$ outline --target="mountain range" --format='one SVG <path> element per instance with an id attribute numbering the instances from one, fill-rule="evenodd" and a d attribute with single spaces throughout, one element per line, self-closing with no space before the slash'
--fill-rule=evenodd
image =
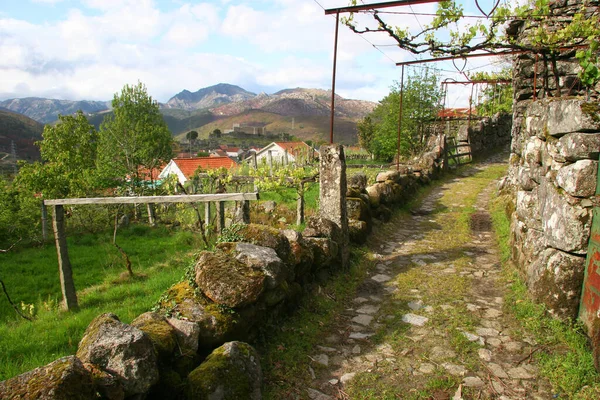
<path id="1" fill-rule="evenodd" d="M 302 139 L 317 139 L 328 131 L 328 118 L 330 111 L 331 91 L 299 88 L 282 90 L 272 94 L 261 93 L 256 94 L 234 85 L 222 83 L 193 92 L 184 90 L 172 97 L 165 103 L 160 105 L 161 111 L 173 135 L 179 135 L 194 129 L 200 132 L 202 136 L 208 135 L 207 127 L 230 129 L 235 123 L 243 123 L 249 119 L 253 126 L 272 131 L 310 125 L 310 129 L 303 132 L 299 131 L 291 133 Z M 90 122 L 98 127 L 106 115 L 110 114 L 111 103 L 107 101 L 74 101 L 29 97 L 31 98 L 11 99 L 0 102 L 0 108 L 25 115 L 41 123 L 52 123 L 58 119 L 58 114 L 68 115 L 80 110 L 89 115 Z M 338 129 L 342 129 L 341 135 L 346 143 L 354 143 L 356 138 L 355 122 L 371 112 L 377 103 L 366 101 L 345 99 L 336 95 L 336 118 L 339 122 Z"/>

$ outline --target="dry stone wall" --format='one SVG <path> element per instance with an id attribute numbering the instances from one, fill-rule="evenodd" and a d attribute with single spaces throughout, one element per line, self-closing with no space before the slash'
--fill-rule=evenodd
<path id="1" fill-rule="evenodd" d="M 584 88 L 576 77 L 579 67 L 573 51 L 561 53 L 553 59 L 541 56 L 527 54 L 517 56 L 514 61 L 514 108 L 510 163 L 508 181 L 514 195 L 515 209 L 511 223 L 512 259 L 518 265 L 534 299 L 545 304 L 553 315 L 561 319 L 573 319 L 577 316 L 583 280 L 585 257 L 591 228 L 593 199 L 596 188 L 600 147 L 600 107 L 598 102 L 600 87 Z M 577 2 L 557 1 L 552 3 L 552 13 L 567 18 L 581 5 Z M 529 31 L 536 27 L 513 24 L 514 33 L 525 42 Z"/>

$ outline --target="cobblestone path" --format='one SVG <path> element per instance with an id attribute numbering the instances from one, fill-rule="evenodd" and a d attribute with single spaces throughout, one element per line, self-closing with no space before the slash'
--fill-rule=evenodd
<path id="1" fill-rule="evenodd" d="M 355 298 L 340 318 L 333 333 L 326 336 L 310 356 L 312 381 L 305 394 L 312 399 L 553 399 L 549 384 L 538 376 L 538 371 L 531 361 L 537 345 L 502 308 L 506 289 L 487 205 L 496 188 L 496 179 L 486 172 L 499 166 L 497 160 L 475 166 L 461 176 L 435 188 L 411 214 L 395 218 L 391 223 L 379 225 L 371 248 L 375 245 L 375 267 L 359 288 Z"/>

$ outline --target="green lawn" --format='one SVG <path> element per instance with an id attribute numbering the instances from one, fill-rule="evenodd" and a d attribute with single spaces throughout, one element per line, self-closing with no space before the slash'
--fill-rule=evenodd
<path id="1" fill-rule="evenodd" d="M 138 315 L 148 310 L 166 289 L 181 279 L 185 269 L 193 260 L 193 253 L 201 248 L 199 235 L 183 231 L 170 231 L 165 228 L 151 228 L 144 226 L 134 226 L 119 232 L 117 241 L 130 257 L 135 277 L 128 278 L 120 253 L 111 245 L 111 235 L 72 235 L 69 239 L 69 253 L 73 267 L 74 279 L 79 299 L 80 311 L 66 313 L 58 307 L 61 298 L 55 249 L 52 245 L 26 249 L 1 255 L 0 275 L 6 286 L 13 301 L 18 304 L 33 305 L 34 322 L 29 322 L 18 317 L 3 294 L 0 300 L 0 381 L 50 362 L 62 356 L 74 353 L 85 329 L 91 320 L 98 315 L 105 312 L 115 313 L 125 322 L 129 322 Z"/>

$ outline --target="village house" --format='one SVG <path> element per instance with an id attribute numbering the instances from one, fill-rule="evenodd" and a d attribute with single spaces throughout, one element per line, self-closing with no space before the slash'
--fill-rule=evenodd
<path id="1" fill-rule="evenodd" d="M 317 156 L 319 152 L 304 142 L 273 142 L 266 146 L 256 153 L 256 158 L 258 163 L 267 162 L 270 155 L 274 163 L 284 164 L 286 161 L 286 157 L 288 163 L 296 163 L 299 159 L 303 159 L 307 160 Z"/>
<path id="2" fill-rule="evenodd" d="M 229 169 L 238 165 L 236 162 L 227 156 L 223 157 L 206 157 L 184 158 L 183 159 L 177 158 L 173 159 L 167 164 L 158 177 L 160 179 L 164 179 L 170 175 L 175 174 L 182 185 L 190 179 L 198 169 L 205 170 L 211 170 L 221 168 Z"/>

